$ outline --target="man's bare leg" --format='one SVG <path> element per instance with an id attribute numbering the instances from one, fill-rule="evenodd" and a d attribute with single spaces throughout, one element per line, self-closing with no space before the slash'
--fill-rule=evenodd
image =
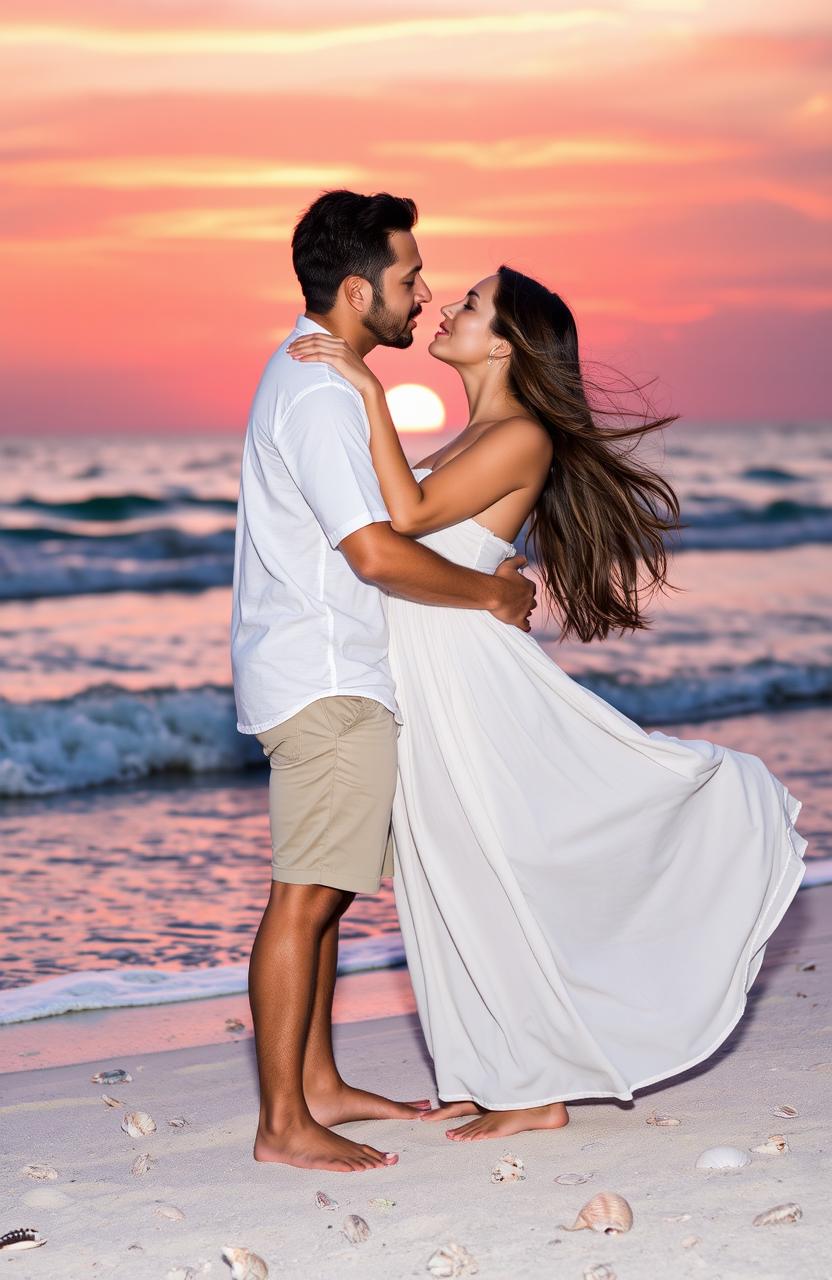
<path id="1" fill-rule="evenodd" d="M 335 1063 L 332 1040 L 332 1007 L 336 981 L 338 941 L 340 919 L 355 895 L 349 895 L 326 928 L 321 941 L 317 978 L 304 1060 L 303 1075 L 304 1094 L 311 1115 L 321 1124 L 328 1126 L 364 1119 L 396 1118 L 401 1119 L 418 1119 L 424 1111 L 430 1109 L 430 1101 L 426 1099 L 408 1103 L 395 1102 L 380 1095 L 351 1087 L 342 1079 Z"/>
<path id="2" fill-rule="evenodd" d="M 327 926 L 344 903 L 341 891 L 318 885 L 295 885 L 273 881 L 271 894 L 252 949 L 249 973 L 249 995 L 254 1026 L 260 1088 L 260 1116 L 254 1147 L 255 1160 L 280 1162 L 300 1167 L 349 1172 L 389 1166 L 399 1158 L 332 1133 L 311 1116 L 303 1095 L 303 1061 L 313 1002 L 321 942 Z"/>

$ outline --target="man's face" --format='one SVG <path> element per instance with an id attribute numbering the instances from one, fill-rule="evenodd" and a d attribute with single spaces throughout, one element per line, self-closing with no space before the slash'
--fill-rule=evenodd
<path id="1" fill-rule="evenodd" d="M 396 255 L 396 261 L 383 272 L 381 296 L 375 294 L 372 305 L 363 318 L 364 323 L 380 345 L 398 348 L 406 348 L 412 345 L 416 319 L 425 303 L 430 302 L 432 295 L 421 275 L 422 263 L 415 238 L 411 231 L 397 231 L 390 234 L 390 245 Z"/>

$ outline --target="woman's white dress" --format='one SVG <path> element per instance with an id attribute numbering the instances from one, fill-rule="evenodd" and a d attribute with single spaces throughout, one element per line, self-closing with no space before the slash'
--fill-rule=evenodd
<path id="1" fill-rule="evenodd" d="M 632 1091 L 683 1071 L 711 1055 L 739 1021 L 771 935 L 800 886 L 807 842 L 793 827 L 802 806 L 756 756 L 701 740 L 648 732 L 559 669 L 531 636 L 480 611 L 424 606 L 389 598 L 390 659 L 404 722 L 399 739 L 399 779 L 393 813 L 396 859 L 395 896 L 420 1019 L 434 1063 L 440 1099 L 471 1099 L 495 1111 L 591 1097 L 632 1098 Z M 418 539 L 451 561 L 491 573 L 515 548 L 472 519 Z"/>

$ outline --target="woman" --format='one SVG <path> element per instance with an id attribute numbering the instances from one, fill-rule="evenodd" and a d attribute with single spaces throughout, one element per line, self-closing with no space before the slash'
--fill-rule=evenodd
<path id="1" fill-rule="evenodd" d="M 399 741 L 399 781 L 393 814 L 396 854 L 396 898 L 417 1005 L 443 1103 L 425 1119 L 476 1118 L 446 1132 L 454 1140 L 475 1140 L 568 1123 L 567 1100 L 597 1097 L 631 1099 L 634 1091 L 683 1071 L 711 1055 L 739 1021 L 770 936 L 800 886 L 806 841 L 793 827 L 802 806 L 757 757 L 711 743 L 648 732 L 565 674 L 529 635 L 479 612 L 429 607 L 389 598 L 390 660 L 404 721 Z M 442 312 L 444 319 L 428 350 L 460 373 L 469 400 L 470 422 L 454 440 L 411 470 L 398 440 L 380 383 L 344 341 L 319 333 L 296 341 L 294 355 L 328 362 L 362 392 L 370 424 L 372 456 L 393 526 L 456 562 L 489 572 L 515 551 L 512 543 L 527 519 L 547 600 L 562 619 L 562 635 L 586 640 L 647 626 L 639 596 L 667 585 L 663 533 L 678 526 L 678 500 L 669 485 L 620 446 L 675 419 L 662 419 L 621 430 L 599 425 L 584 388 L 574 319 L 562 300 L 536 281 L 504 266 Z"/>

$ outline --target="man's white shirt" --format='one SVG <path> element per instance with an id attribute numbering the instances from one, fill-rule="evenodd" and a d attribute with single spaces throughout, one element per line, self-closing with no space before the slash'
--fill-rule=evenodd
<path id="1" fill-rule="evenodd" d="M 360 392 L 330 366 L 321 362 L 297 361 L 285 352 L 288 343 L 301 334 L 329 331 L 304 315 L 298 315 L 295 328 L 268 361 L 254 397 L 244 443 L 235 543 L 231 653 L 239 732 L 253 734 L 275 726 L 320 697 L 335 695 L 363 695 L 380 701 L 401 721 L 387 656 L 388 638 L 385 594 L 356 575 L 338 546 L 346 536 L 371 523 L 390 520 L 370 458 L 368 418 Z"/>

